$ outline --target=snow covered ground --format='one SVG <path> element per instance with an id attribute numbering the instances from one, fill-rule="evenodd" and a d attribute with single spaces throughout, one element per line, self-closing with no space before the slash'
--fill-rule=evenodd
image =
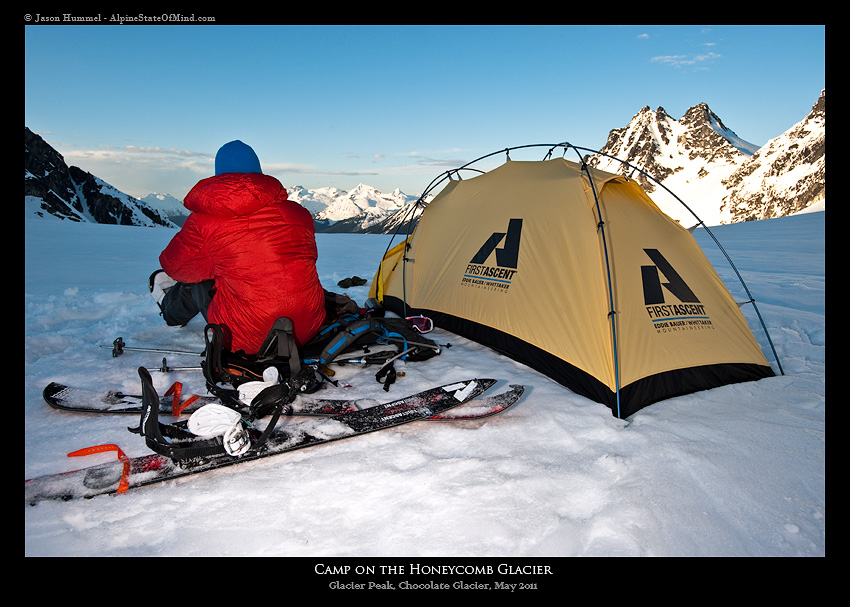
<path id="1" fill-rule="evenodd" d="M 825 546 L 825 211 L 799 216 L 712 228 L 745 278 L 768 325 L 786 375 L 659 402 L 625 421 L 614 418 L 606 407 L 577 396 L 543 376 L 471 342 L 438 330 L 432 336 L 453 346 L 431 361 L 410 364 L 387 396 L 368 369 L 339 368 L 357 396 L 385 400 L 449 381 L 484 375 L 501 380 L 494 393 L 518 382 L 530 388 L 510 411 L 485 421 L 441 424 L 423 422 L 114 496 L 25 507 L 25 555 L 198 556 L 384 557 L 719 556 L 824 556 Z M 106 347 L 119 335 L 129 345 L 202 351 L 202 318 L 181 329 L 164 326 L 147 291 L 147 278 L 174 231 L 27 219 L 25 223 L 25 478 L 107 461 L 115 455 L 68 459 L 65 454 L 83 447 L 114 441 L 130 455 L 147 454 L 143 439 L 126 431 L 135 418 L 78 415 L 51 410 L 40 395 L 51 380 L 89 389 L 138 391 L 138 366 L 159 367 L 161 355 L 129 352 L 114 359 Z M 320 277 L 326 288 L 339 291 L 337 280 L 356 275 L 370 278 L 388 242 L 388 236 L 318 235 Z M 179 379 L 188 391 L 205 392 L 200 372 L 153 373 L 160 392 Z M 736 279 L 703 231 L 695 234 L 730 287 Z M 196 365 L 195 356 L 167 355 L 170 365 Z M 366 286 L 347 290 L 359 303 L 365 299 Z M 753 331 L 766 349 L 763 332 Z"/>

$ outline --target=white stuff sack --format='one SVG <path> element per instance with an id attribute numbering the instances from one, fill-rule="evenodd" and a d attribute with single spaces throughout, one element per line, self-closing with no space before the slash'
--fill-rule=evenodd
<path id="1" fill-rule="evenodd" d="M 237 389 L 238 397 L 241 402 L 249 406 L 255 397 L 263 390 L 279 383 L 279 373 L 276 367 L 269 367 L 263 371 L 263 380 L 243 383 Z"/>
<path id="2" fill-rule="evenodd" d="M 229 455 L 239 455 L 247 451 L 250 447 L 250 442 L 247 432 L 242 423 L 241 415 L 236 411 L 222 405 L 212 403 L 202 407 L 193 413 L 188 421 L 188 430 L 197 436 L 207 438 L 222 436 L 225 450 Z"/>

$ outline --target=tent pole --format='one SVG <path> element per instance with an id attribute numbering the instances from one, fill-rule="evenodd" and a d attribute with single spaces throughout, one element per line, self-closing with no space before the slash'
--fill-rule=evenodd
<path id="1" fill-rule="evenodd" d="M 587 176 L 593 195 L 598 218 L 597 229 L 601 236 L 605 262 L 608 286 L 609 306 L 608 316 L 610 321 L 615 379 L 616 414 L 618 418 L 622 419 L 620 404 L 620 377 L 617 332 L 616 311 L 614 307 L 613 284 L 605 228 L 598 196 L 595 185 L 588 166 L 579 154 L 581 169 Z"/>

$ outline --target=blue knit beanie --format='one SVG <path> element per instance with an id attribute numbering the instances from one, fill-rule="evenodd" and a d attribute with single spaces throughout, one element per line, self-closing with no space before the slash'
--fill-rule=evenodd
<path id="1" fill-rule="evenodd" d="M 228 143 L 221 147 L 218 151 L 215 158 L 215 174 L 218 175 L 225 173 L 262 173 L 259 159 L 253 149 L 239 140 L 235 140 Z"/>

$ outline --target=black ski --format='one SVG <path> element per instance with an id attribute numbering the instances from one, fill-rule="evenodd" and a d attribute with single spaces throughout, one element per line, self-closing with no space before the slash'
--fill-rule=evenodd
<path id="1" fill-rule="evenodd" d="M 496 395 L 480 397 L 427 418 L 422 421 L 459 421 L 483 419 L 500 413 L 515 403 L 524 394 L 525 386 L 512 384 L 506 392 Z M 366 399 L 360 400 L 340 400 L 328 399 L 308 400 L 308 397 L 299 397 L 292 403 L 293 415 L 305 415 L 300 411 L 310 411 L 306 415 L 327 416 L 334 416 L 340 414 L 333 412 L 351 408 L 364 409 L 379 405 L 376 401 Z"/>
<path id="2" fill-rule="evenodd" d="M 89 390 L 71 387 L 53 382 L 43 389 L 43 398 L 52 408 L 77 413 L 140 415 L 142 408 L 142 395 L 130 395 L 114 390 L 109 391 L 104 394 Z M 305 400 L 298 398 L 291 405 L 293 415 L 318 416 L 334 416 L 354 411 L 360 408 L 354 400 Z M 184 399 L 173 385 L 160 399 L 159 413 L 166 415 L 190 414 L 206 404 L 220 402 L 217 397 L 208 395 L 200 396 L 194 395 Z"/>
<path id="3" fill-rule="evenodd" d="M 38 477 L 25 481 L 25 502 L 31 504 L 46 500 L 64 500 L 92 497 L 103 494 L 119 493 L 135 488 L 263 458 L 393 427 L 414 421 L 432 418 L 464 403 L 475 404 L 473 400 L 497 382 L 491 379 L 473 379 L 434 388 L 391 402 L 329 418 L 320 418 L 298 421 L 287 420 L 269 434 L 260 449 L 237 456 L 222 454 L 177 461 L 158 453 L 128 459 L 115 445 L 100 445 L 71 454 L 78 455 L 107 451 L 117 451 L 118 461 L 93 466 L 74 471 Z M 523 386 L 512 386 L 510 392 L 493 398 L 499 399 L 498 411 L 502 411 L 518 400 L 523 391 Z"/>
<path id="4" fill-rule="evenodd" d="M 130 415 L 140 415 L 142 407 L 142 395 L 130 395 L 114 390 L 102 393 L 52 382 L 43 391 L 44 400 L 55 409 L 76 413 Z M 499 395 L 480 398 L 432 417 L 431 421 L 456 421 L 480 419 L 496 414 L 513 404 L 522 394 L 524 387 L 512 385 L 510 391 Z M 366 399 L 315 399 L 299 395 L 290 405 L 291 415 L 304 416 L 334 417 L 380 404 L 376 401 Z M 181 400 L 180 391 L 173 386 L 160 398 L 160 415 L 190 414 L 205 404 L 218 402 L 217 397 L 193 395 Z"/>
<path id="5" fill-rule="evenodd" d="M 71 387 L 54 382 L 47 385 L 43 391 L 43 398 L 52 407 L 60 410 L 78 413 L 117 414 L 131 414 L 140 415 L 142 406 L 142 395 L 129 395 L 112 389 L 104 394 L 89 390 Z M 181 413 L 191 413 L 201 406 L 218 401 L 217 397 L 209 396 L 194 396 L 183 400 L 174 384 L 160 399 L 160 413 L 169 415 L 175 413 L 175 403 Z"/>

